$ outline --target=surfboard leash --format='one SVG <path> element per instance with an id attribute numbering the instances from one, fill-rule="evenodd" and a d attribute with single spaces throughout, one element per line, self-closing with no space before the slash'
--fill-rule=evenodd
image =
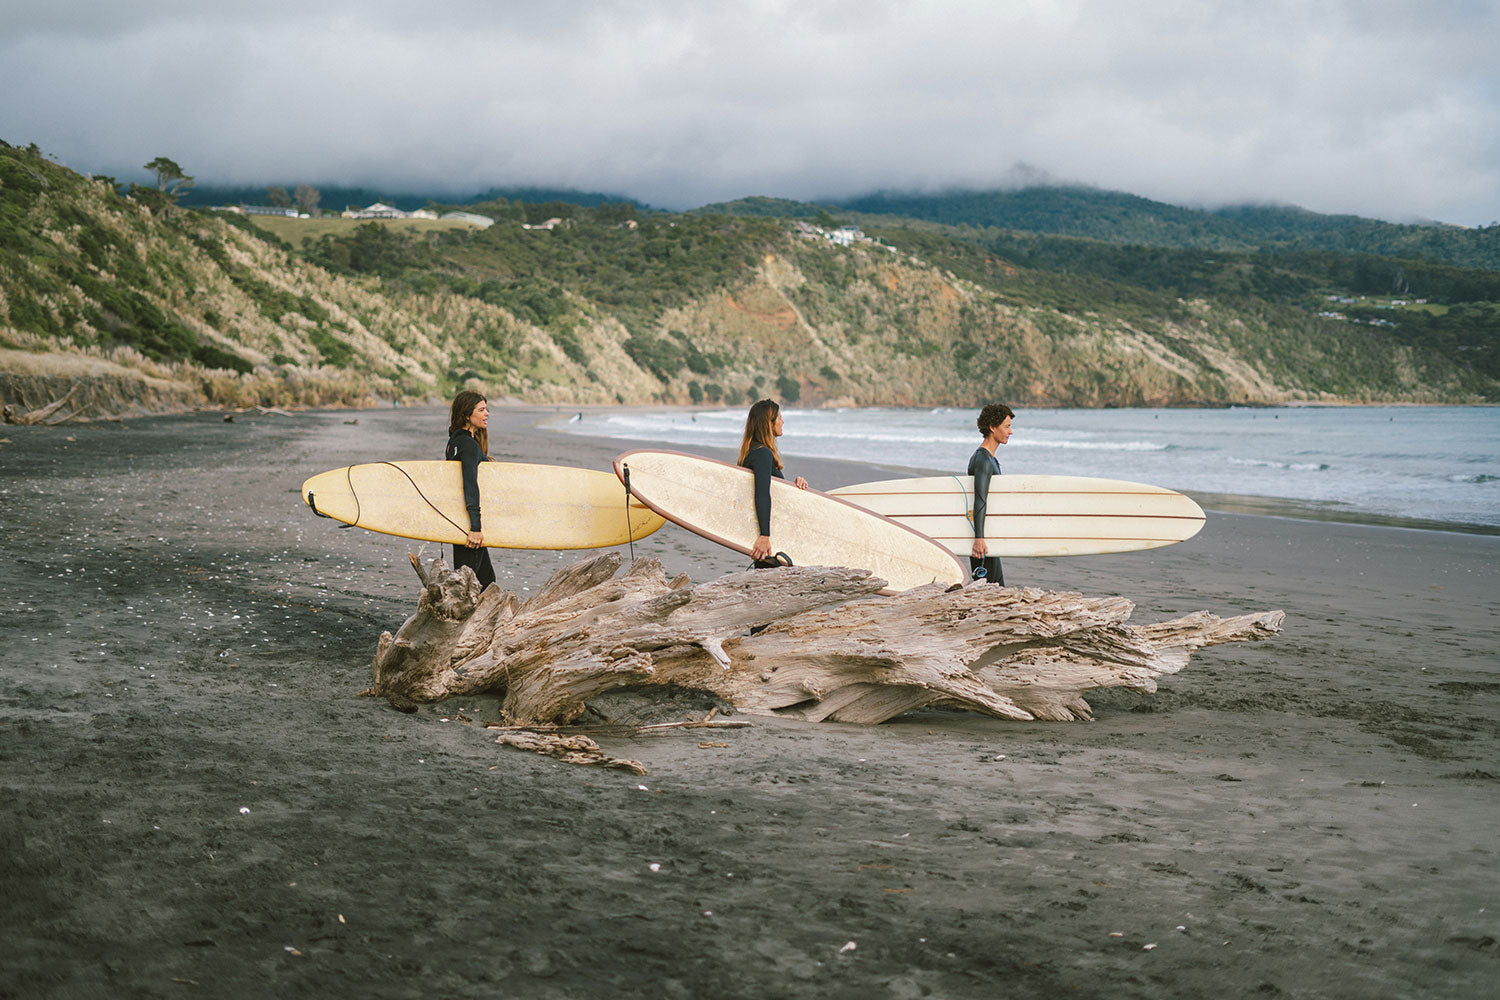
<path id="1" fill-rule="evenodd" d="M 633 531 L 629 511 L 632 494 L 628 464 L 622 464 L 622 477 L 625 493 L 625 502 L 624 507 L 627 530 L 627 535 L 632 564 L 636 561 L 633 545 Z"/>
<path id="2" fill-rule="evenodd" d="M 960 478 L 955 475 L 949 477 L 954 479 L 964 497 L 965 511 L 966 520 L 970 523 L 972 530 L 973 522 L 973 508 L 970 500 L 969 491 Z"/>
<path id="3" fill-rule="evenodd" d="M 436 513 L 462 534 L 467 535 L 469 531 L 452 520 L 427 497 L 409 474 L 397 464 L 388 461 L 384 461 L 377 464 L 387 465 L 395 469 L 403 475 L 412 486 L 415 493 Z M 358 498 L 356 494 L 356 503 L 358 503 Z"/>

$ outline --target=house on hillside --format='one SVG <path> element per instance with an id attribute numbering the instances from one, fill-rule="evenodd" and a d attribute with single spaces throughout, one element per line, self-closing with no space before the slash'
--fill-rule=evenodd
<path id="1" fill-rule="evenodd" d="M 377 202 L 363 209 L 348 208 L 342 213 L 342 217 L 356 219 L 370 219 L 381 218 L 394 219 L 407 218 L 408 214 L 392 206 Z"/>
<path id="2" fill-rule="evenodd" d="M 530 224 L 522 223 L 522 228 L 528 230 L 546 230 L 550 231 L 563 223 L 562 218 L 554 217 L 538 224 Z"/>
<path id="3" fill-rule="evenodd" d="M 249 205 L 240 205 L 237 209 L 240 214 L 251 215 L 282 216 L 296 218 L 299 214 L 296 208 L 290 207 L 280 207 Z"/>

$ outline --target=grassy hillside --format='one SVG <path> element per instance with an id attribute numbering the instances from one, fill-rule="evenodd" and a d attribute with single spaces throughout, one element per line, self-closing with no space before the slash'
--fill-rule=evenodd
<path id="1" fill-rule="evenodd" d="M 521 228 L 533 205 L 487 229 L 421 230 L 377 223 L 273 236 L 249 220 L 184 209 L 154 190 L 123 197 L 108 183 L 90 181 L 31 151 L 0 145 L 0 394 L 23 408 L 90 373 L 142 408 L 177 402 L 312 404 L 441 398 L 467 383 L 498 397 L 588 403 L 741 402 L 768 393 L 793 402 L 964 404 L 999 398 L 1029 405 L 1130 405 L 1304 400 L 1455 402 L 1500 401 L 1500 386 L 1484 358 L 1442 338 L 1410 335 L 1404 328 L 1318 317 L 1319 296 L 1345 290 L 1339 269 L 1287 258 L 1288 290 L 1258 280 L 1254 257 L 1134 259 L 1123 249 L 1089 241 L 1003 245 L 987 231 L 901 223 L 849 248 L 799 234 L 783 216 L 640 213 L 631 205 L 550 206 L 564 222 L 551 231 Z M 1451 288 L 1468 281 L 1489 295 L 1486 276 L 1429 269 L 1412 275 Z M 1434 323 L 1472 303 L 1429 301 L 1413 322 Z"/>
<path id="2" fill-rule="evenodd" d="M 1328 251 L 1435 260 L 1459 266 L 1500 269 L 1500 225 L 1471 229 L 1441 225 L 1400 225 L 1345 215 L 1324 215 L 1293 207 L 1271 206 L 1239 206 L 1210 211 L 1165 204 L 1125 193 L 1073 186 L 1040 186 L 1015 190 L 983 192 L 961 191 L 929 195 L 885 193 L 841 201 L 837 210 L 929 221 L 949 225 L 1081 237 L 1136 246 L 1248 251 L 1263 248 Z"/>

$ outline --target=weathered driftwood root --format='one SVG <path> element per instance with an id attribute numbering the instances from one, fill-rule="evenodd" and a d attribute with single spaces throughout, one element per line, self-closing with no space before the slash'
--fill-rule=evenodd
<path id="1" fill-rule="evenodd" d="M 930 704 L 961 707 L 1009 719 L 1075 720 L 1092 717 L 1082 692 L 1110 686 L 1154 692 L 1156 677 L 1183 669 L 1192 651 L 1203 645 L 1266 638 L 1279 630 L 1284 614 L 1278 610 L 1223 620 L 1204 612 L 1145 627 L 1126 624 L 1134 604 L 1124 599 L 977 584 L 949 590 L 935 584 L 890 597 L 877 596 L 885 582 L 860 569 L 805 567 L 736 573 L 696 586 L 684 577 L 669 580 L 656 560 L 641 560 L 616 577 L 621 558 L 612 552 L 563 568 L 526 603 L 493 585 L 482 593 L 471 571 L 412 560 L 423 583 L 418 609 L 394 636 L 382 634 L 375 658 L 373 692 L 400 706 L 480 693 L 503 694 L 503 715 L 517 723 L 568 722 L 582 712 L 588 699 L 612 688 L 665 683 L 712 692 L 744 712 L 873 724 Z"/>

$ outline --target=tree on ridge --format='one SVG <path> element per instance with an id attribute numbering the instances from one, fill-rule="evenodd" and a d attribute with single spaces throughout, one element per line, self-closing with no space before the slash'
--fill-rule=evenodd
<path id="1" fill-rule="evenodd" d="M 157 175 L 157 189 L 174 198 L 193 186 L 193 177 L 185 174 L 180 166 L 176 162 L 165 156 L 159 156 L 143 166 Z"/>

